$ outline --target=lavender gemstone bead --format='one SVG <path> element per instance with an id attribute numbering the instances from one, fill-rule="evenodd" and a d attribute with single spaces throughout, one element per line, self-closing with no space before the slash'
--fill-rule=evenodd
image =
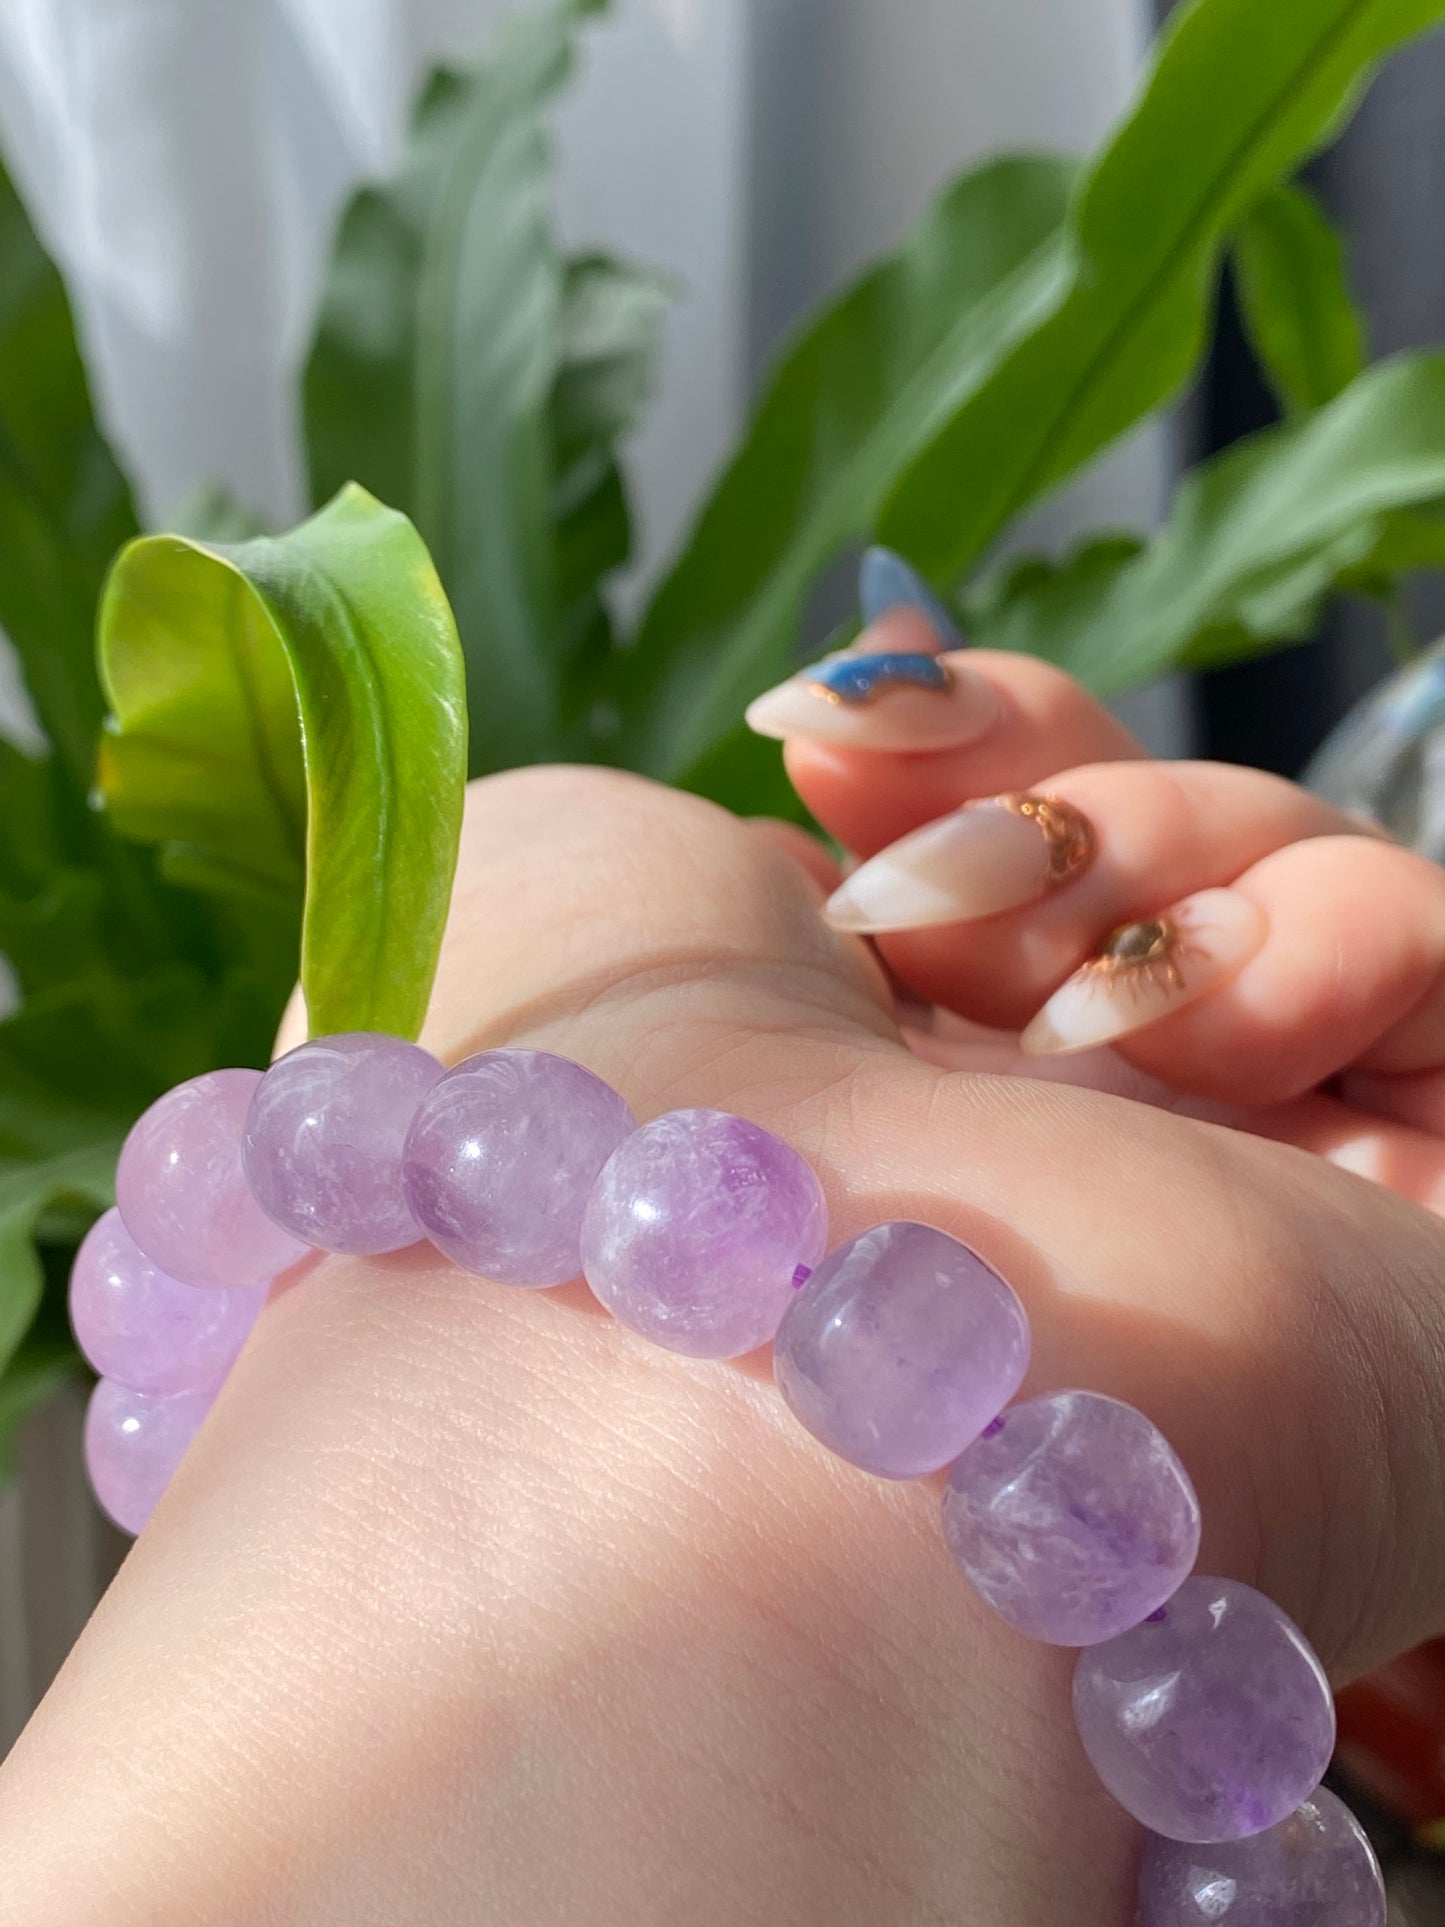
<path id="1" fill-rule="evenodd" d="M 1017 1390 L 1027 1367 L 1030 1345 L 1027 1317 L 1013 1291 L 981 1258 L 949 1235 L 921 1224 L 902 1222 L 876 1226 L 827 1256 L 789 1303 L 776 1337 L 773 1362 L 779 1390 L 797 1419 L 836 1454 L 882 1478 L 918 1478 L 950 1462 L 991 1421 Z"/>
<path id="2" fill-rule="evenodd" d="M 117 1171 L 117 1204 L 126 1229 L 144 1254 L 171 1277 L 196 1287 L 245 1287 L 263 1284 L 304 1255 L 306 1247 L 271 1221 L 252 1197 L 242 1165 L 242 1137 L 247 1110 L 262 1075 L 255 1070 L 229 1069 L 209 1072 L 178 1086 L 154 1103 L 134 1125 L 122 1150 Z"/>
<path id="3" fill-rule="evenodd" d="M 214 1400 L 211 1393 L 194 1392 L 168 1397 L 149 1397 L 102 1377 L 91 1395 L 85 1421 L 85 1458 L 91 1485 L 99 1504 L 118 1526 L 133 1536 L 141 1532 Z"/>
<path id="4" fill-rule="evenodd" d="M 187 1392 L 215 1392 L 226 1377 L 264 1303 L 268 1289 L 265 1285 L 228 1291 L 200 1290 L 171 1278 L 143 1256 L 112 1207 L 97 1220 L 78 1251 L 69 1282 L 70 1319 L 80 1350 L 98 1373 L 134 1391 L 161 1397 Z"/>
<path id="5" fill-rule="evenodd" d="M 607 1163 L 589 1200 L 582 1228 L 583 1268 L 590 1287 L 619 1321 L 669 1350 L 696 1357 L 726 1358 L 748 1353 L 772 1339 L 790 1300 L 796 1271 L 816 1266 L 826 1246 L 827 1211 L 818 1178 L 798 1154 L 771 1133 L 742 1118 L 696 1108 L 660 1117 L 632 1135 Z"/>
<path id="6" fill-rule="evenodd" d="M 1230 1842 L 1259 1833 L 1287 1818 L 1314 1791 L 1328 1766 L 1336 1733 L 1329 1683 L 1302 1634 L 1273 1602 L 1239 1582 L 1199 1576 L 1189 1579 L 1150 1621 L 1080 1655 L 1072 1695 L 1079 1734 L 1097 1773 L 1114 1798 L 1149 1829 L 1179 1842 Z"/>
<path id="7" fill-rule="evenodd" d="M 1162 1434 L 1143 1414 L 1115 1400 L 1088 1392 L 1061 1392 L 1016 1406 L 964 1453 L 953 1470 L 943 1503 L 944 1538 L 964 1573 L 987 1602 L 1022 1634 L 1048 1643 L 1083 1647 L 1107 1640 L 1137 1625 L 1171 1597 L 1193 1567 L 1200 1539 L 1200 1510 L 1190 1479 Z"/>
<path id="8" fill-rule="evenodd" d="M 1350 1811 L 1323 1787 L 1281 1824 L 1249 1839 L 1210 1846 L 1184 1845 L 1154 1837 L 1146 1846 L 1140 1873 L 1141 1927 L 1387 1927 L 1385 1886 L 1371 1845 Z"/>
<path id="9" fill-rule="evenodd" d="M 587 1197 L 606 1161 L 637 1126 L 624 1100 L 599 1078 L 571 1060 L 536 1050 L 502 1049 L 473 1056 L 443 1077 L 424 1102 L 407 1139 L 403 1167 L 406 1199 L 415 1218 L 435 1246 L 466 1269 L 508 1286 L 550 1287 L 576 1277 L 581 1270 L 580 1231 Z"/>
<path id="10" fill-rule="evenodd" d="M 308 1244 L 332 1252 L 379 1254 L 410 1247 L 422 1234 L 403 1193 L 402 1156 L 406 1136 L 425 1097 L 443 1075 L 443 1067 L 429 1052 L 399 1039 L 372 1033 L 345 1033 L 312 1040 L 279 1059 L 264 1075 L 249 1105 L 243 1143 L 244 1169 L 254 1197 L 271 1219 Z"/>

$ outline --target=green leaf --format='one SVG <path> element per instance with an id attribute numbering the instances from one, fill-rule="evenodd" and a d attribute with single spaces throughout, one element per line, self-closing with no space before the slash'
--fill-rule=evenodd
<path id="1" fill-rule="evenodd" d="M 560 673 L 571 642 L 566 598 L 576 599 L 576 559 L 560 566 L 553 529 L 556 398 L 569 320 L 568 272 L 551 235 L 547 110 L 568 72 L 575 30 L 599 0 L 564 0 L 507 23 L 494 54 L 466 75 L 437 75 L 421 104 L 406 165 L 394 183 L 360 193 L 342 221 L 305 379 L 305 414 L 313 493 L 317 499 L 352 478 L 409 512 L 430 547 L 455 609 L 467 660 L 474 770 L 554 756 L 559 751 Z M 603 553 L 616 554 L 615 530 Z"/>
<path id="2" fill-rule="evenodd" d="M 114 1172 L 120 1141 L 117 1137 L 80 1145 L 45 1160 L 0 1169 L 0 1454 L 7 1443 L 7 1428 L 27 1402 L 20 1387 L 10 1383 L 7 1371 L 35 1320 L 44 1293 L 45 1275 L 36 1246 L 36 1233 L 47 1213 L 64 1209 L 92 1217 L 113 1202 Z M 28 1363 L 31 1370 L 43 1361 L 33 1357 Z"/>
<path id="3" fill-rule="evenodd" d="M 952 413 L 956 393 L 996 351 L 996 295 L 1061 220 L 1071 171 L 1062 161 L 1037 157 L 1000 160 L 963 179 L 932 209 L 898 255 L 875 269 L 821 313 L 781 360 L 762 398 L 747 436 L 709 500 L 687 546 L 653 600 L 634 646 L 619 661 L 618 685 L 625 761 L 670 776 L 689 769 L 732 733 L 744 703 L 787 668 L 809 591 L 832 558 L 868 534 L 885 491 L 908 459 Z"/>
<path id="4" fill-rule="evenodd" d="M 443 928 L 459 839 L 466 747 L 462 667 L 452 614 L 424 546 L 407 519 L 353 486 L 290 534 L 226 547 L 160 535 L 135 541 L 119 556 L 107 585 L 99 621 L 102 670 L 115 719 L 103 745 L 99 787 L 114 820 L 128 834 L 181 847 L 192 881 L 296 897 L 306 874 L 301 976 L 314 1033 L 373 1028 L 414 1037 L 424 1014 Z"/>
<path id="5" fill-rule="evenodd" d="M 1403 558 L 1405 529 L 1429 529 L 1428 512 L 1445 496 L 1445 355 L 1421 353 L 1381 362 L 1316 413 L 1258 433 L 1204 464 L 1181 486 L 1165 529 L 1146 547 L 1089 548 L 1062 569 L 1042 573 L 999 601 L 996 622 L 979 621 L 977 640 L 1036 653 L 1061 664 L 1099 693 L 1118 691 L 1179 666 L 1207 666 L 1249 655 L 1311 634 L 1324 596 L 1381 555 Z"/>
<path id="6" fill-rule="evenodd" d="M 631 559 L 631 519 L 617 453 L 618 443 L 637 425 L 652 394 L 672 284 L 662 276 L 597 254 L 569 262 L 564 290 L 561 355 L 551 402 L 553 496 L 552 503 L 562 652 L 571 669 L 563 684 L 564 709 L 576 712 L 586 699 L 586 656 L 601 664 L 613 645 L 612 623 L 601 589 L 607 577 Z"/>
<path id="7" fill-rule="evenodd" d="M 949 423 L 902 477 L 879 518 L 879 539 L 904 551 L 936 582 L 959 579 L 1013 518 L 1181 388 L 1197 361 L 1205 336 L 1222 241 L 1262 196 L 1337 130 L 1374 62 L 1445 13 L 1443 0 L 1196 0 L 1175 10 L 1134 109 L 1086 174 L 1066 229 L 1055 244 L 1053 289 L 1041 315 L 1021 332 L 1011 308 L 1039 305 L 1033 274 L 1022 277 L 998 322 L 1013 338 L 960 389 Z"/>
<path id="8" fill-rule="evenodd" d="M 97 427 L 62 280 L 41 247 L 9 178 L 0 169 L 0 626 L 16 647 L 38 717 L 76 793 L 88 790 L 103 704 L 93 660 L 94 608 L 104 573 L 115 550 L 137 527 L 127 486 Z"/>
<path id="9" fill-rule="evenodd" d="M 1235 239 L 1233 261 L 1242 318 L 1269 383 L 1287 413 L 1304 413 L 1334 399 L 1361 371 L 1365 363 L 1364 328 L 1349 291 L 1343 242 L 1313 197 L 1297 185 L 1276 187 L 1253 209 Z"/>

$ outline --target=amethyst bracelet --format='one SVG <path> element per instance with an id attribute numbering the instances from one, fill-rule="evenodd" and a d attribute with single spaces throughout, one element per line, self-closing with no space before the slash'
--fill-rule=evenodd
<path id="1" fill-rule="evenodd" d="M 1371 1848 L 1347 1809 L 1320 1787 L 1336 1732 L 1329 1683 L 1302 1635 L 1277 1606 L 1245 1584 L 1192 1574 L 1201 1536 L 1198 1500 L 1179 1458 L 1142 1412 L 1091 1391 L 1063 1391 L 1011 1405 L 1029 1365 L 1029 1321 L 1015 1293 L 980 1257 L 946 1233 L 915 1223 L 880 1224 L 828 1254 L 826 1209 L 818 1178 L 794 1150 L 750 1121 L 704 1110 L 678 1111 L 639 1127 L 621 1097 L 583 1067 L 547 1053 L 509 1048 L 480 1054 L 449 1072 L 416 1045 L 360 1034 L 312 1041 L 260 1072 L 215 1071 L 167 1093 L 134 1126 L 119 1160 L 117 1199 L 80 1248 L 71 1281 L 72 1321 L 99 1378 L 86 1421 L 87 1462 L 98 1499 L 122 1528 L 139 1532 L 235 1359 L 275 1277 L 310 1248 L 370 1255 L 427 1239 L 461 1266 L 503 1285 L 544 1288 L 581 1275 L 616 1319 L 667 1349 L 698 1357 L 734 1358 L 772 1341 L 778 1389 L 799 1421 L 831 1451 L 883 1479 L 912 1480 L 948 1469 L 942 1527 L 950 1553 L 982 1598 L 1023 1636 L 1080 1650 L 1072 1695 L 1079 1738 L 1106 1788 L 1150 1832 L 1140 1874 L 1141 1927 L 1385 1927 L 1384 1891 Z"/>

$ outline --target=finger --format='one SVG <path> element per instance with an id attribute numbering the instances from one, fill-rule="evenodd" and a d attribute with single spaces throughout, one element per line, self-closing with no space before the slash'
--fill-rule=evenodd
<path id="1" fill-rule="evenodd" d="M 1289 843 L 1358 828 L 1354 820 L 1290 783 L 1261 772 L 1224 765 L 1135 761 L 1098 764 L 1050 778 L 1046 791 L 967 806 L 893 844 L 849 876 L 828 903 L 828 917 L 841 928 L 879 934 L 879 948 L 889 967 L 919 995 L 993 1026 L 1020 1028 L 1070 973 L 1083 965 L 1110 931 L 1195 892 L 1228 884 L 1261 858 Z"/>
<path id="2" fill-rule="evenodd" d="M 1132 928 L 1137 940 L 1128 955 L 1118 939 L 1057 992 L 1022 1038 L 1025 1050 L 1057 1052 L 1109 1043 L 1134 1064 L 1178 1086 L 1227 1103 L 1280 1103 L 1305 1092 L 1357 1060 L 1381 1053 L 1396 1064 L 1416 1052 L 1438 1061 L 1445 1030 L 1441 985 L 1445 970 L 1445 877 L 1432 865 L 1387 841 L 1338 835 L 1286 846 L 1245 871 L 1229 888 L 1205 892 Z"/>
<path id="3" fill-rule="evenodd" d="M 815 705 L 819 714 L 812 727 L 851 730 L 854 741 L 788 735 L 786 755 L 789 774 L 803 801 L 825 830 L 849 850 L 865 856 L 974 797 L 1027 788 L 1074 765 L 1142 756 L 1142 748 L 1125 728 L 1068 676 L 1035 658 L 971 650 L 943 658 L 956 677 L 953 695 L 886 692 L 857 710 L 809 696 L 804 685 L 789 683 L 790 705 Z M 901 704 L 936 720 L 947 703 L 960 704 L 959 689 L 967 690 L 971 728 L 966 741 L 931 749 L 916 725 L 909 747 L 895 752 L 859 747 L 856 739 L 869 729 L 902 730 Z"/>
<path id="4" fill-rule="evenodd" d="M 1376 1114 L 1353 1103 L 1323 1093 L 1313 1092 L 1284 1105 L 1251 1113 L 1251 1130 L 1297 1146 L 1343 1170 L 1382 1186 L 1434 1213 L 1445 1215 L 1445 1139 L 1435 1133 Z"/>

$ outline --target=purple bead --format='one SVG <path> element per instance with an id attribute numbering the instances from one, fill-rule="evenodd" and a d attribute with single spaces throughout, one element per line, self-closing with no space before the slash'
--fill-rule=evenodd
<path id="1" fill-rule="evenodd" d="M 1091 1646 L 1135 1627 L 1172 1596 L 1193 1567 L 1200 1541 L 1200 1510 L 1190 1479 L 1163 1435 L 1143 1414 L 1115 1400 L 1088 1392 L 1060 1392 L 1011 1408 L 989 1436 L 970 1446 L 953 1469 L 943 1503 L 943 1530 L 950 1550 L 973 1586 L 1002 1617 L 1027 1637 L 1064 1646 Z"/>
<path id="2" fill-rule="evenodd" d="M 547 1288 L 577 1277 L 581 1269 L 579 1238 L 586 1200 L 607 1159 L 636 1128 L 635 1118 L 621 1097 L 599 1078 L 571 1060 L 536 1050 L 500 1049 L 473 1056 L 443 1077 L 424 1102 L 408 1137 L 404 1159 L 405 1194 L 413 1215 L 435 1246 L 461 1266 L 501 1284 Z"/>
<path id="3" fill-rule="evenodd" d="M 179 1282 L 152 1264 L 139 1250 L 113 1207 L 97 1220 L 78 1251 L 70 1278 L 69 1302 L 72 1327 L 82 1353 L 98 1373 L 134 1391 L 162 1397 L 193 1391 L 213 1393 L 222 1383 L 266 1300 L 266 1285 L 228 1291 L 202 1290 Z"/>
<path id="4" fill-rule="evenodd" d="M 746 1354 L 772 1339 L 789 1303 L 798 1266 L 816 1267 L 826 1246 L 827 1213 L 821 1188 L 809 1165 L 783 1141 L 748 1120 L 706 1110 L 685 1110 L 658 1118 L 629 1137 L 604 1168 L 589 1201 L 582 1229 L 583 1268 L 591 1289 L 620 1322 L 669 1349 L 689 1356 L 723 1358 Z"/>
<path id="5" fill-rule="evenodd" d="M 1386 1927 L 1387 1911 L 1384 1883 L 1371 1845 L 1351 1812 L 1323 1787 L 1281 1824 L 1249 1839 L 1209 1846 L 1186 1845 L 1154 1837 L 1146 1844 L 1140 1876 L 1141 1927 Z"/>
<path id="6" fill-rule="evenodd" d="M 424 1099 L 443 1074 L 443 1067 L 429 1052 L 397 1038 L 373 1033 L 346 1033 L 309 1041 L 281 1058 L 266 1072 L 249 1104 L 243 1143 L 244 1169 L 254 1197 L 272 1220 L 309 1245 L 333 1252 L 377 1255 L 418 1243 L 422 1233 L 405 1200 L 402 1176 L 403 1143 Z"/>
<path id="7" fill-rule="evenodd" d="M 1288 1616 L 1262 1594 L 1239 1582 L 1200 1576 L 1188 1579 L 1154 1619 L 1082 1654 L 1075 1673 L 1073 1700 L 1078 1731 L 1097 1773 L 1114 1798 L 1150 1830 L 1179 1842 L 1235 1841 L 1271 1828 L 1295 1811 L 1320 1782 L 1334 1749 L 1335 1719 L 1329 1685 L 1315 1655 Z"/>
<path id="8" fill-rule="evenodd" d="M 91 1395 L 85 1421 L 85 1458 L 91 1486 L 102 1508 L 118 1526 L 134 1536 L 142 1530 L 213 1402 L 213 1393 L 191 1392 L 168 1397 L 149 1397 L 102 1377 Z"/>
<path id="9" fill-rule="evenodd" d="M 910 1480 L 936 1470 L 957 1456 L 1015 1394 L 1027 1368 L 1030 1345 L 1027 1318 L 1015 1294 L 983 1260 L 953 1237 L 924 1225 L 902 1222 L 876 1226 L 828 1255 L 789 1303 L 775 1340 L 775 1374 L 782 1396 L 801 1423 L 836 1454 L 881 1477 Z"/>
<path id="10" fill-rule="evenodd" d="M 227 1069 L 207 1073 L 178 1086 L 154 1103 L 133 1126 L 121 1151 L 116 1180 L 117 1203 L 126 1229 L 147 1258 L 172 1277 L 196 1287 L 247 1287 L 266 1283 L 301 1257 L 307 1248 L 271 1221 L 252 1197 L 242 1165 L 242 1137 L 247 1110 L 262 1075 L 255 1070 Z"/>

